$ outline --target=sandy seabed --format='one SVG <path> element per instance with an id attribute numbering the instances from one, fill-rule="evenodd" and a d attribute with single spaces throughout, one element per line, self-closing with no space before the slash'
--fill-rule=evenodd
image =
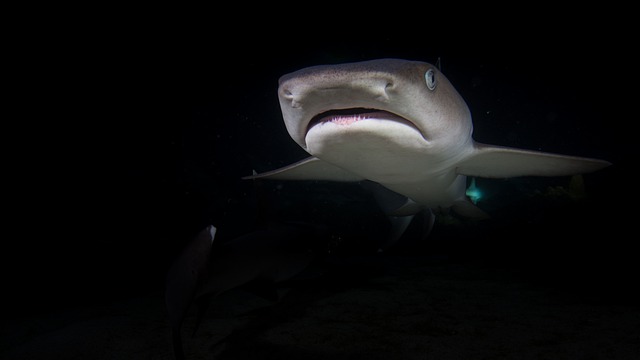
<path id="1" fill-rule="evenodd" d="M 195 336 L 189 336 L 195 324 L 195 311 L 191 311 L 183 326 L 185 352 L 188 359 L 507 359 L 640 359 L 640 306 L 623 302 L 605 301 L 597 294 L 563 292 L 559 287 L 531 281 L 507 269 L 490 268 L 470 263 L 458 263 L 444 259 L 384 256 L 351 260 L 317 278 L 304 280 L 279 289 L 280 300 L 274 303 L 242 290 L 232 291 L 214 300 Z M 121 301 L 69 310 L 35 318 L 21 318 L 3 322 L 0 359 L 173 359 L 171 340 L 162 294 L 158 292 Z"/>

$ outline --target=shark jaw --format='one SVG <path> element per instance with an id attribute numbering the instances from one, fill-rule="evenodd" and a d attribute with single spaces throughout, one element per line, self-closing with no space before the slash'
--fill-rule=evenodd
<path id="1" fill-rule="evenodd" d="M 334 109 L 323 112 L 313 117 L 309 122 L 307 126 L 307 135 L 314 126 L 330 123 L 338 125 L 351 125 L 359 121 L 376 119 L 374 120 L 393 121 L 405 125 L 411 126 L 426 139 L 425 135 L 417 128 L 413 122 L 399 115 L 383 110 L 363 108 L 348 108 L 344 109 Z"/>
<path id="2" fill-rule="evenodd" d="M 411 158 L 421 162 L 427 159 L 425 151 L 430 148 L 429 143 L 423 134 L 414 123 L 401 116 L 387 111 L 369 108 L 348 108 L 344 109 L 324 111 L 309 120 L 304 140 L 307 147 L 308 152 L 340 167 L 349 169 L 356 174 L 375 181 L 395 182 L 402 178 L 407 179 L 415 169 L 408 170 L 399 159 Z"/>
<path id="3" fill-rule="evenodd" d="M 306 126 L 305 143 L 312 154 L 319 155 L 329 152 L 339 155 L 347 151 L 364 151 L 370 155 L 374 155 L 381 150 L 389 147 L 382 145 L 393 143 L 402 148 L 407 148 L 423 149 L 428 143 L 426 136 L 413 122 L 401 116 L 388 111 L 370 108 L 346 108 L 344 109 L 335 109 L 322 112 L 312 117 Z"/>

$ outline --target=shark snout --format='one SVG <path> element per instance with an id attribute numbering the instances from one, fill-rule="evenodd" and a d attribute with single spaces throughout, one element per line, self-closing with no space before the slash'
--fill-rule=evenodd
<path id="1" fill-rule="evenodd" d="M 304 77 L 281 80 L 278 92 L 281 108 L 286 127 L 294 140 L 305 149 L 306 143 L 305 139 L 309 126 L 313 119 L 324 113 L 336 110 L 356 109 L 372 111 L 386 111 L 394 113 L 393 100 L 396 94 L 397 81 L 391 76 L 384 76 L 388 74 L 367 74 L 359 72 L 351 74 L 342 73 L 338 74 L 326 73 L 312 77 Z"/>
<path id="2" fill-rule="evenodd" d="M 389 102 L 390 94 L 395 89 L 395 84 L 392 79 L 378 78 L 379 79 L 363 78 L 356 78 L 346 82 L 326 82 L 322 84 L 307 83 L 301 84 L 285 84 L 281 85 L 279 93 L 282 102 L 286 103 L 292 108 L 300 108 L 307 104 L 315 104 L 326 103 L 340 107 L 342 102 L 352 104 L 355 102 L 361 102 L 361 105 L 373 105 L 379 102 L 384 103 Z"/>

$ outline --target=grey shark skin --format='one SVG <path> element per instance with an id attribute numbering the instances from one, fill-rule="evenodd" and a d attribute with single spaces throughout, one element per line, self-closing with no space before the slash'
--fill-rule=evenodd
<path id="1" fill-rule="evenodd" d="M 373 181 L 407 198 L 406 203 L 387 213 L 393 216 L 408 216 L 426 208 L 437 209 L 449 208 L 466 217 L 481 218 L 487 215 L 471 203 L 465 194 L 466 176 L 497 178 L 504 178 L 520 176 L 561 176 L 593 172 L 611 164 L 605 160 L 563 155 L 483 144 L 474 141 L 472 137 L 473 128 L 470 110 L 463 99 L 444 75 L 434 66 L 428 63 L 397 59 L 379 59 L 369 61 L 308 67 L 283 76 L 279 80 L 278 95 L 285 124 L 289 134 L 311 157 L 285 167 L 246 178 L 258 178 L 292 180 Z"/>

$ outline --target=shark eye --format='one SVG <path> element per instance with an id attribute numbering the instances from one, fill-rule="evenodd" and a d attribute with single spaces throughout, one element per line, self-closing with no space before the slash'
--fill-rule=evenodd
<path id="1" fill-rule="evenodd" d="M 433 69 L 429 69 L 425 74 L 425 78 L 426 84 L 429 89 L 430 90 L 434 90 L 437 84 L 435 76 L 435 70 Z"/>

